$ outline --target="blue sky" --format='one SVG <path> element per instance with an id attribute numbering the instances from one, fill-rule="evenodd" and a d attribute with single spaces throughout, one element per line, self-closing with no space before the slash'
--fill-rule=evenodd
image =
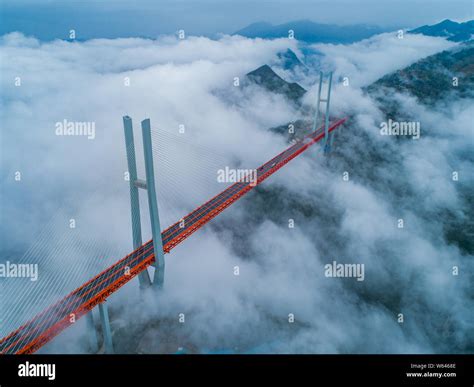
<path id="1" fill-rule="evenodd" d="M 390 28 L 413 27 L 425 24 L 431 24 L 446 18 L 457 20 L 473 19 L 473 9 L 472 2 L 468 0 L 334 0 L 330 1 L 286 0 L 261 1 L 235 0 L 164 0 L 160 1 L 142 0 L 129 1 L 113 0 L 92 1 L 88 0 L 77 1 L 41 0 L 2 0 L 2 14 L 0 26 L 0 34 L 14 31 L 18 31 L 44 39 L 67 38 L 67 34 L 70 29 L 76 29 L 79 38 L 85 39 L 95 37 L 154 36 L 173 33 L 180 29 L 184 29 L 190 34 L 212 35 L 218 33 L 232 33 L 253 22 L 264 21 L 276 24 L 303 19 L 309 19 L 317 22 L 339 24 L 351 24 L 366 23 Z"/>

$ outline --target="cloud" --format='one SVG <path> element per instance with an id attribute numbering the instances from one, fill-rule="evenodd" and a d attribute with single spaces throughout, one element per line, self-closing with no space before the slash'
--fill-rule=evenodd
<path id="1" fill-rule="evenodd" d="M 405 31 L 401 39 L 396 31 L 378 35 L 349 45 L 317 44 L 312 46 L 324 55 L 323 64 L 337 70 L 336 75 L 343 77 L 348 77 L 352 85 L 360 87 L 368 85 L 386 74 L 408 66 L 417 60 L 456 45 L 442 38 L 435 38 L 422 35 L 410 34 Z"/>
<path id="2" fill-rule="evenodd" d="M 393 353 L 471 351 L 472 345 L 469 329 L 472 258 L 459 241 L 447 238 L 447 225 L 460 232 L 468 217 L 467 193 L 472 187 L 472 159 L 467 156 L 471 106 L 468 102 L 433 108 L 424 107 L 408 96 L 398 96 L 406 111 L 423 123 L 421 140 L 400 141 L 379 136 L 379 123 L 386 119 L 375 102 L 360 89 L 379 77 L 452 45 L 442 39 L 412 36 L 399 40 L 387 33 L 350 46 L 318 45 L 324 67 L 334 69 L 333 114 L 351 116 L 348 124 L 337 133 L 334 155 L 324 158 L 319 145 L 298 158 L 166 256 L 166 285 L 162 294 L 146 293 L 139 302 L 137 281 L 133 281 L 109 299 L 117 352 L 174 352 L 181 346 L 194 353 L 221 350 L 290 353 Z M 283 100 L 256 87 L 234 88 L 234 79 L 274 59 L 276 52 L 288 49 L 288 40 L 267 41 L 228 36 L 214 41 L 203 38 L 146 40 L 142 39 L 93 40 L 82 43 L 53 42 L 42 43 L 15 33 L 2 37 L 1 53 L 13 59 L 2 64 L 3 124 L 4 171 L 2 178 L 8 205 L 3 208 L 13 222 L 1 233 L 9 236 L 8 250 L 34 241 L 34 233 L 61 204 L 66 213 L 73 213 L 81 228 L 79 240 L 95 239 L 95 254 L 86 254 L 83 273 L 73 275 L 66 270 L 63 275 L 80 283 L 130 249 L 130 225 L 121 115 L 128 114 L 134 118 L 137 145 L 140 156 L 139 120 L 150 116 L 154 128 L 155 158 L 163 228 L 222 188 L 215 180 L 216 167 L 226 164 L 249 168 L 257 166 L 284 148 L 285 140 L 267 129 L 300 118 L 301 114 Z M 96 139 L 54 136 L 54 123 L 64 119 L 96 122 Z M 324 264 L 334 261 L 365 264 L 365 281 L 324 277 Z M 62 345 L 68 340 L 84 341 L 85 329 L 80 327 L 44 348 L 46 352 L 84 351 L 84 345 Z M 63 257 L 63 268 L 74 267 L 81 253 Z M 455 184 L 450 176 L 454 168 L 460 171 L 461 180 Z M 53 236 L 61 241 L 65 231 L 55 225 Z M 22 170 L 21 186 L 12 179 L 15 170 Z M 350 87 L 339 84 L 343 74 L 351 77 Z M 22 78 L 22 87 L 13 86 L 16 75 Z M 455 264 L 460 268 L 460 276 L 451 275 Z M 178 134 L 179 124 L 185 125 L 185 136 Z M 102 256 L 105 245 L 115 254 Z M 315 91 L 312 87 L 306 101 L 310 104 Z M 405 228 L 397 228 L 399 218 L 404 219 Z M 185 324 L 178 321 L 179 313 L 185 314 Z M 345 171 L 349 172 L 349 182 L 341 179 Z M 124 77 L 130 78 L 130 86 L 124 86 Z M 138 155 L 140 173 L 144 168 Z M 296 227 L 288 228 L 291 218 Z M 454 128 L 448 136 L 446 126 Z M 289 47 L 298 50 L 296 41 Z M 397 322 L 402 312 L 404 323 Z"/>
<path id="3" fill-rule="evenodd" d="M 95 40 L 82 43 L 56 41 L 44 43 L 16 32 L 1 37 L 1 53 L 11 59 L 2 63 L 2 121 L 5 129 L 2 134 L 2 184 L 6 204 L 2 210 L 4 217 L 16 221 L 2 223 L 4 254 L 18 260 L 41 260 L 39 286 L 26 289 L 21 281 L 10 282 L 10 294 L 22 289 L 22 298 L 9 300 L 5 307 L 15 305 L 8 325 L 1 326 L 5 331 L 17 325 L 24 315 L 17 310 L 23 309 L 34 292 L 46 292 L 36 305 L 24 312 L 31 315 L 47 306 L 60 295 L 64 295 L 128 252 L 131 246 L 129 213 L 128 182 L 124 178 L 126 167 L 122 122 L 122 116 L 128 114 L 134 118 L 140 176 L 144 175 L 139 121 L 150 116 L 159 153 L 156 165 L 163 227 L 168 226 L 224 187 L 216 183 L 216 169 L 246 163 L 251 167 L 265 160 L 284 146 L 284 141 L 263 129 L 286 120 L 294 113 L 284 100 L 258 89 L 235 91 L 234 78 L 241 77 L 289 45 L 284 39 L 268 42 L 227 36 L 219 41 L 193 37 L 183 42 L 169 36 L 155 41 L 141 39 Z M 56 136 L 56 123 L 65 121 L 95 124 L 95 139 L 84 136 Z M 208 148 L 185 148 L 189 154 L 170 152 L 173 143 L 180 140 L 179 125 L 185 125 L 187 143 L 204 144 Z M 23 256 L 16 252 L 28 249 L 33 243 L 32 253 Z M 257 107 L 267 111 L 275 108 L 275 115 L 264 115 Z M 193 174 L 205 171 L 203 183 Z M 228 101 L 223 101 L 218 94 L 229 94 Z M 40 247 L 49 246 L 50 252 L 42 250 L 39 258 Z M 203 153 L 216 150 L 216 157 Z M 149 238 L 149 231 L 145 227 L 144 238 Z M 70 220 L 75 222 L 76 228 L 70 229 Z"/>

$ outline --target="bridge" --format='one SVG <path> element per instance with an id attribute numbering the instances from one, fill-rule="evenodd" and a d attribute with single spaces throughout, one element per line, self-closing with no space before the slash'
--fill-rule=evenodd
<path id="1" fill-rule="evenodd" d="M 88 314 L 95 306 L 99 305 L 104 333 L 105 345 L 111 349 L 111 337 L 107 310 L 104 306 L 104 302 L 108 297 L 134 278 L 139 276 L 141 288 L 152 285 L 146 268 L 155 266 L 154 284 L 159 288 L 163 285 L 164 269 L 163 254 L 168 253 L 175 247 L 214 218 L 231 205 L 288 163 L 316 143 L 324 139 L 326 150 L 330 145 L 332 132 L 346 121 L 346 118 L 329 121 L 329 107 L 330 85 L 327 99 L 321 99 L 321 84 L 323 77 L 321 73 L 316 116 L 312 131 L 280 153 L 256 169 L 256 180 L 241 179 L 218 194 L 163 231 L 160 226 L 153 175 L 153 166 L 150 157 L 151 148 L 150 121 L 145 119 L 142 123 L 147 181 L 137 179 L 134 152 L 130 153 L 130 145 L 133 145 L 133 134 L 131 130 L 131 120 L 124 116 L 124 122 L 131 183 L 132 218 L 139 216 L 138 195 L 138 188 L 146 189 L 148 193 L 153 238 L 145 243 L 141 244 L 141 230 L 135 226 L 133 232 L 135 250 L 76 289 L 56 303 L 52 305 L 0 340 L 0 354 L 29 354 L 38 350 L 81 317 Z M 316 129 L 319 113 L 319 102 L 327 102 L 325 124 Z"/>

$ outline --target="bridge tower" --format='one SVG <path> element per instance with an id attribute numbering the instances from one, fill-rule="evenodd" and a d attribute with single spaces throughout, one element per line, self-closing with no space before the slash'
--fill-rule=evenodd
<path id="1" fill-rule="evenodd" d="M 150 119 L 146 119 L 141 122 L 142 132 L 146 180 L 138 179 L 137 174 L 132 119 L 128 116 L 123 116 L 126 149 L 129 173 L 132 226 L 133 246 L 135 250 L 142 245 L 140 211 L 138 189 L 146 189 L 148 196 L 148 201 L 155 259 L 155 272 L 152 284 L 147 270 L 145 270 L 139 275 L 140 287 L 145 288 L 151 285 L 158 289 L 162 288 L 164 283 L 164 276 L 165 264 L 158 205 L 157 200 L 154 173 L 153 157 Z"/>
<path id="2" fill-rule="evenodd" d="M 324 140 L 324 152 L 329 153 L 331 149 L 333 142 L 333 137 L 334 133 L 329 133 L 329 121 L 330 101 L 332 82 L 332 72 L 329 72 L 327 76 L 328 80 L 327 85 L 327 91 L 326 98 L 321 98 L 323 83 L 325 76 L 321 70 L 319 80 L 319 84 L 317 98 L 317 102 L 314 121 L 313 124 L 313 132 L 319 128 L 320 114 L 320 104 L 325 102 L 326 106 L 324 118 L 324 129 L 325 133 Z"/>
<path id="3" fill-rule="evenodd" d="M 138 188 L 147 190 L 152 234 L 155 259 L 155 270 L 153 282 L 151 280 L 148 270 L 142 271 L 139 275 L 139 283 L 142 290 L 152 286 L 157 289 L 162 289 L 164 282 L 164 274 L 165 264 L 161 231 L 155 184 L 150 120 L 146 119 L 141 122 L 143 143 L 146 181 L 138 178 L 136 160 L 132 119 L 128 116 L 124 116 L 123 121 L 128 168 L 130 192 L 133 247 L 134 251 L 142 246 L 142 238 L 140 208 Z M 99 312 L 103 336 L 104 349 L 106 353 L 114 353 L 108 309 L 106 302 L 99 303 Z M 88 325 L 91 332 L 91 345 L 94 350 L 98 350 L 98 341 L 92 311 L 88 312 Z"/>

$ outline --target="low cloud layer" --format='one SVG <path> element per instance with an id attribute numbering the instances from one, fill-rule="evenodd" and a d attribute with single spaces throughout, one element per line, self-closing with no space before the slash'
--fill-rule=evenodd
<path id="1" fill-rule="evenodd" d="M 453 46 L 442 39 L 410 36 L 401 41 L 393 34 L 384 34 L 350 46 L 317 45 L 323 67 L 334 69 L 333 114 L 350 116 L 350 121 L 337 136 L 335 153 L 326 159 L 318 146 L 297 159 L 166 256 L 166 287 L 161 295 L 146 294 L 139 304 L 136 280 L 109 299 L 117 350 L 135 352 L 174 352 L 181 346 L 192 352 L 227 350 L 242 352 L 345 353 L 471 352 L 473 347 L 470 322 L 472 257 L 458 242 L 446 239 L 446 222 L 461 230 L 471 212 L 466 194 L 472 187 L 472 158 L 467 157 L 473 110 L 472 100 L 434 108 L 422 107 L 410 96 L 399 95 L 401 105 L 423 124 L 421 140 L 400 141 L 379 135 L 379 123 L 387 119 L 361 88 L 387 73 L 406 66 L 418 59 Z M 242 79 L 245 73 L 273 60 L 277 52 L 291 48 L 301 55 L 296 42 L 283 39 L 270 41 L 228 37 L 215 41 L 197 37 L 182 41 L 167 37 L 155 41 L 139 39 L 97 40 L 80 43 L 55 42 L 42 43 L 17 33 L 2 37 L 1 52 L 12 60 L 2 62 L 3 181 L 6 201 L 2 211 L 13 221 L 2 227 L 7 255 L 24 249 L 61 203 L 67 222 L 71 210 L 81 226 L 79 239 L 98 239 L 97 256 L 108 245 L 115 255 L 92 261 L 85 271 L 74 276 L 67 271 L 81 258 L 74 253 L 55 263 L 79 284 L 131 248 L 128 191 L 122 175 L 126 169 L 121 118 L 125 113 L 133 117 L 137 135 L 140 120 L 150 116 L 160 153 L 156 158 L 160 202 L 164 227 L 220 189 L 212 180 L 219 164 L 254 168 L 284 148 L 286 139 L 267 130 L 302 117 L 280 96 L 272 95 L 257 87 L 235 88 L 235 77 Z M 63 119 L 96 122 L 96 139 L 59 137 L 54 134 L 54 123 Z M 85 327 L 75 327 L 43 349 L 48 352 L 85 351 Z M 324 265 L 332 262 L 365 264 L 365 281 L 324 277 Z M 170 148 L 174 137 L 177 143 L 185 140 L 203 148 L 194 152 Z M 62 241 L 65 231 L 59 225 L 51 235 Z M 197 181 L 189 171 L 204 170 L 208 174 Z M 305 102 L 311 104 L 316 90 L 311 86 Z M 454 169 L 462 176 L 456 184 L 450 177 Z M 21 183 L 14 180 L 14 171 L 22 171 Z M 179 137 L 179 125 L 186 125 L 185 137 Z M 215 153 L 202 157 L 203 149 L 217 149 Z M 339 82 L 345 75 L 351 79 L 348 87 Z M 396 228 L 399 218 L 404 219 L 405 228 Z M 309 75 L 304 85 L 314 85 L 314 79 Z M 459 266 L 459 276 L 452 276 L 453 266 Z M 15 86 L 15 77 L 21 77 L 21 86 Z M 343 181 L 343 172 L 349 172 L 349 181 Z M 184 313 L 185 324 L 179 322 L 179 314 Z M 288 228 L 290 218 L 296 227 Z"/>

